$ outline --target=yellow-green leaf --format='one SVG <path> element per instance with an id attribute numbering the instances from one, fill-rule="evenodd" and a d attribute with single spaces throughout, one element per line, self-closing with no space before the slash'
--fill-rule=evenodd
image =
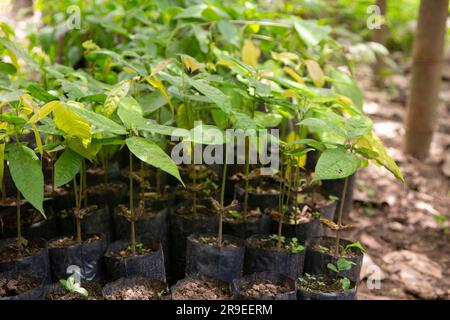
<path id="1" fill-rule="evenodd" d="M 59 101 L 52 101 L 47 103 L 36 111 L 34 115 L 30 118 L 28 122 L 31 123 L 35 123 L 43 119 L 44 118 L 55 109 L 57 105 L 61 104 L 61 102 Z"/>
<path id="2" fill-rule="evenodd" d="M 359 147 L 366 148 L 373 151 L 377 153 L 378 155 L 375 160 L 376 163 L 384 167 L 388 170 L 398 179 L 404 183 L 405 181 L 403 176 L 395 162 L 388 154 L 380 139 L 374 131 L 368 133 L 362 137 L 357 141 L 356 146 Z"/>
<path id="3" fill-rule="evenodd" d="M 33 123 L 31 124 L 32 128 L 34 134 L 37 147 L 42 159 L 43 153 L 43 147 L 41 138 L 38 130 L 35 124 Z"/>
<path id="4" fill-rule="evenodd" d="M 261 50 L 250 40 L 245 40 L 244 45 L 242 49 L 242 61 L 247 64 L 255 68 L 258 64 L 258 60 L 261 54 Z"/>
<path id="5" fill-rule="evenodd" d="M 167 91 L 164 85 L 160 79 L 156 76 L 151 77 L 153 78 L 146 77 L 144 78 L 151 86 L 160 91 L 168 103 L 170 107 L 172 114 L 174 114 L 174 107 L 169 96 Z"/>
<path id="6" fill-rule="evenodd" d="M 283 69 L 286 73 L 290 75 L 293 79 L 302 84 L 304 84 L 304 83 L 303 79 L 299 76 L 297 72 L 296 72 L 292 69 L 289 67 L 285 66 Z"/>
<path id="7" fill-rule="evenodd" d="M 323 86 L 325 82 L 325 76 L 320 66 L 316 61 L 312 60 L 305 60 L 305 63 L 308 70 L 310 76 L 313 81 L 314 84 L 318 87 L 323 87 Z"/>
<path id="8" fill-rule="evenodd" d="M 103 113 L 106 117 L 110 117 L 118 107 L 119 103 L 128 93 L 131 87 L 131 82 L 129 79 L 125 79 L 120 82 L 114 86 L 108 95 L 104 103 L 103 108 Z"/>
<path id="9" fill-rule="evenodd" d="M 82 140 L 82 144 L 86 147 L 91 141 L 91 137 L 90 124 L 85 120 L 66 106 L 61 103 L 55 107 L 54 112 L 54 119 L 56 127 L 68 135 L 74 137 L 76 137 Z"/>

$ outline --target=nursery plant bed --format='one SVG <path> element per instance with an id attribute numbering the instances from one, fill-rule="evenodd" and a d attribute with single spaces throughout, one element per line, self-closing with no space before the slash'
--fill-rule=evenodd
<path id="1" fill-rule="evenodd" d="M 0 300 L 37 300 L 42 299 L 44 292 L 43 288 L 39 280 L 34 276 L 29 274 L 12 272 L 4 272 L 0 274 Z"/>
<path id="2" fill-rule="evenodd" d="M 337 274 L 328 268 L 328 263 L 336 264 L 339 258 L 340 257 L 344 258 L 354 264 L 350 270 L 340 272 L 340 276 L 348 278 L 351 282 L 359 283 L 361 265 L 362 267 L 363 253 L 357 248 L 351 248 L 344 253 L 346 254 L 337 256 L 335 254 L 335 238 L 331 237 L 318 237 L 311 240 L 306 249 L 304 272 L 313 275 L 321 275 L 329 277 L 333 277 Z M 341 238 L 340 243 L 341 248 L 351 244 L 352 242 Z"/>
<path id="3" fill-rule="evenodd" d="M 113 282 L 106 284 L 103 290 L 103 297 L 107 300 L 166 300 L 170 299 L 169 291 L 166 283 L 138 275 L 127 278 L 121 278 Z"/>
<path id="4" fill-rule="evenodd" d="M 102 291 L 102 287 L 98 283 L 92 282 L 83 282 L 82 287 L 87 290 L 88 294 L 87 297 L 80 294 L 81 293 L 67 291 L 61 284 L 57 283 L 49 285 L 45 287 L 45 294 L 44 299 L 47 300 L 103 300 Z"/>
<path id="5" fill-rule="evenodd" d="M 229 284 L 223 281 L 216 279 L 208 277 L 202 276 L 196 276 L 194 277 L 188 277 L 179 281 L 171 287 L 172 300 L 229 300 L 232 296 L 230 286 Z"/>
<path id="6" fill-rule="evenodd" d="M 170 276 L 175 280 L 183 278 L 185 274 L 186 260 L 186 254 L 187 240 L 188 236 L 194 233 L 201 233 L 208 234 L 215 233 L 218 225 L 218 214 L 205 205 L 197 205 L 197 210 L 194 214 L 191 204 L 184 203 L 170 214 Z"/>
<path id="7" fill-rule="evenodd" d="M 24 250 L 18 250 L 17 245 L 17 240 L 13 238 L 0 240 L 0 272 L 17 272 L 21 273 L 32 274 L 43 284 L 51 283 L 51 279 L 49 259 L 49 255 L 46 243 L 42 241 L 30 242 L 27 245 Z"/>
<path id="8" fill-rule="evenodd" d="M 282 234 L 287 237 L 292 238 L 296 237 L 300 243 L 304 243 L 312 238 L 320 235 L 321 226 L 319 218 L 312 213 L 311 210 L 305 210 L 295 207 L 296 208 L 291 208 L 290 212 L 284 216 L 282 230 Z M 279 218 L 272 217 L 272 233 L 276 233 L 278 228 Z"/>
<path id="9" fill-rule="evenodd" d="M 298 299 L 301 300 L 356 300 L 357 287 L 355 283 L 350 283 L 350 289 L 344 290 L 339 280 L 343 278 L 335 277 L 332 278 L 324 276 L 312 276 L 307 274 L 299 279 L 298 284 Z"/>
<path id="10" fill-rule="evenodd" d="M 286 248 L 284 244 L 280 247 L 278 247 L 277 241 L 270 238 L 270 236 L 264 235 L 255 235 L 248 238 L 245 242 L 246 250 L 244 266 L 244 274 L 248 275 L 258 272 L 267 272 L 269 271 L 284 274 L 295 279 L 302 274 L 305 255 L 303 248 L 298 247 L 299 252 L 294 252 L 290 249 Z M 284 243 L 288 244 L 291 243 L 291 239 L 287 238 Z"/>
<path id="11" fill-rule="evenodd" d="M 136 275 L 140 275 L 164 282 L 166 281 L 163 252 L 160 242 L 155 240 L 144 240 L 137 244 L 135 257 L 132 253 L 130 243 L 130 242 L 121 240 L 110 244 L 105 255 L 106 268 L 108 280 L 114 281 L 120 278 L 128 277 Z"/>
<path id="12" fill-rule="evenodd" d="M 223 225 L 223 229 L 224 233 L 233 236 L 243 239 L 245 239 L 255 234 L 260 234 L 264 235 L 270 233 L 271 221 L 270 217 L 268 216 L 258 208 L 249 208 L 246 219 L 244 221 L 240 213 L 238 217 L 235 217 L 228 213 L 224 218 Z"/>
<path id="13" fill-rule="evenodd" d="M 82 277 L 87 281 L 100 281 L 104 279 L 103 260 L 103 256 L 107 246 L 106 240 L 104 236 L 100 234 L 90 234 L 83 237 L 81 245 L 71 236 L 65 236 L 56 238 L 49 241 L 49 253 L 52 277 L 55 282 L 67 277 L 66 271 L 68 266 L 73 265 L 80 267 Z"/>
<path id="14" fill-rule="evenodd" d="M 108 243 L 113 239 L 112 230 L 112 222 L 108 207 L 107 205 L 100 206 L 96 205 L 91 205 L 82 209 L 86 213 L 81 221 L 81 228 L 83 236 L 90 234 L 102 234 L 105 238 L 106 242 Z M 76 222 L 74 216 L 75 207 L 61 211 L 58 215 L 61 228 L 61 233 L 65 235 L 70 234 L 76 234 Z"/>
<path id="15" fill-rule="evenodd" d="M 237 238 L 225 235 L 223 237 L 222 246 L 219 247 L 217 237 L 215 236 L 203 234 L 192 234 L 187 241 L 187 250 L 186 275 L 196 275 L 198 274 L 208 276 L 227 282 L 231 282 L 232 280 L 241 277 L 244 260 L 244 255 L 245 249 L 243 241 Z"/>
<path id="16" fill-rule="evenodd" d="M 233 298 L 241 300 L 296 300 L 296 284 L 294 280 L 282 274 L 271 272 L 262 272 L 246 276 L 240 279 L 235 279 L 232 284 L 233 292 Z"/>

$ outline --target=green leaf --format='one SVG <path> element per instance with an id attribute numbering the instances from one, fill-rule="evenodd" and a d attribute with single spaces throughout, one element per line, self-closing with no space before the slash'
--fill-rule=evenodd
<path id="1" fill-rule="evenodd" d="M 42 171 L 41 163 L 34 151 L 24 145 L 14 144 L 8 148 L 8 163 L 11 176 L 17 188 L 25 198 L 31 204 L 40 212 L 45 215 L 43 208 L 44 188 L 44 179 Z"/>
<path id="2" fill-rule="evenodd" d="M 131 87 L 131 81 L 127 79 L 125 79 L 114 86 L 108 95 L 103 106 L 103 113 L 106 117 L 110 117 L 114 112 L 117 108 L 120 102 L 128 93 Z"/>
<path id="3" fill-rule="evenodd" d="M 356 81 L 348 75 L 335 69 L 331 69 L 328 73 L 328 75 L 333 81 L 333 85 L 335 92 L 351 99 L 354 105 L 360 110 L 362 110 L 363 104 L 363 95 Z"/>
<path id="4" fill-rule="evenodd" d="M 339 258 L 337 262 L 337 266 L 339 271 L 346 271 L 350 270 L 355 263 L 344 258 Z"/>
<path id="5" fill-rule="evenodd" d="M 187 82 L 198 91 L 209 99 L 211 103 L 215 103 L 224 113 L 229 114 L 231 111 L 231 104 L 228 98 L 223 92 L 216 88 L 211 86 L 204 80 L 195 80 L 189 77 L 186 77 Z"/>
<path id="6" fill-rule="evenodd" d="M 348 118 L 345 123 L 345 125 L 347 133 L 347 137 L 350 139 L 356 139 L 361 137 L 365 135 L 371 131 L 373 123 L 372 122 L 368 117 L 364 116 L 355 116 Z"/>
<path id="7" fill-rule="evenodd" d="M 33 97 L 46 103 L 54 100 L 58 100 L 59 98 L 49 93 L 41 87 L 35 84 L 30 84 L 29 86 L 28 84 L 27 90 Z"/>
<path id="8" fill-rule="evenodd" d="M 239 32 L 237 27 L 231 23 L 225 20 L 221 20 L 217 25 L 219 31 L 222 35 L 224 40 L 225 41 L 233 45 L 238 48 L 240 48 Z"/>
<path id="9" fill-rule="evenodd" d="M 17 71 L 16 67 L 13 64 L 0 61 L 0 72 L 2 72 L 11 75 L 16 73 Z"/>
<path id="10" fill-rule="evenodd" d="M 39 66 L 37 62 L 21 47 L 18 46 L 14 43 L 8 40 L 3 37 L 0 37 L 0 44 L 2 44 L 10 53 L 14 54 L 15 57 L 19 57 L 24 60 L 27 64 L 29 66 L 36 71 L 39 71 Z"/>
<path id="11" fill-rule="evenodd" d="M 326 149 L 321 155 L 317 163 L 315 170 L 315 180 L 326 180 L 341 179 L 350 176 L 356 172 L 360 165 L 360 160 L 355 155 L 348 151 L 342 146 L 339 146 L 335 148 Z"/>
<path id="12" fill-rule="evenodd" d="M 132 97 L 125 97 L 120 101 L 119 106 L 117 113 L 122 122 L 128 130 L 140 125 L 146 124 L 146 120 L 143 116 L 143 112 L 141 107 L 139 103 Z"/>
<path id="13" fill-rule="evenodd" d="M 335 265 L 331 263 L 328 263 L 327 266 L 328 269 L 336 273 L 337 273 L 339 272 Z"/>
<path id="14" fill-rule="evenodd" d="M 349 279 L 345 277 L 341 279 L 340 278 L 340 283 L 342 288 L 344 292 L 348 291 L 350 289 L 351 283 Z"/>
<path id="15" fill-rule="evenodd" d="M 316 149 L 317 150 L 321 151 L 325 150 L 325 146 L 321 142 L 311 139 L 299 139 L 301 140 L 296 140 L 288 143 L 289 145 L 293 145 L 302 144 L 307 145 Z"/>
<path id="16" fill-rule="evenodd" d="M 82 160 L 81 156 L 69 149 L 66 149 L 55 163 L 55 167 L 54 186 L 56 188 L 68 183 L 73 180 L 80 169 Z"/>
<path id="17" fill-rule="evenodd" d="M 317 118 L 307 118 L 303 120 L 298 124 L 306 126 L 312 131 L 319 134 L 326 133 L 333 136 L 338 136 L 344 138 L 346 138 L 346 131 L 337 124 L 331 121 L 325 119 Z"/>
<path id="18" fill-rule="evenodd" d="M 282 116 L 280 114 L 276 113 L 268 113 L 259 111 L 255 111 L 254 116 L 254 121 L 260 126 L 265 128 L 276 127 L 280 124 L 282 120 Z"/>
<path id="19" fill-rule="evenodd" d="M 300 38 L 304 41 L 306 45 L 310 47 L 314 46 L 318 44 L 330 34 L 332 30 L 330 26 L 321 26 L 314 22 L 314 21 L 295 19 L 294 23 L 294 27 L 296 31 Z"/>
<path id="20" fill-rule="evenodd" d="M 0 114 L 0 119 L 3 123 L 3 121 L 13 125 L 20 126 L 26 124 L 26 120 L 22 118 L 17 116 L 10 113 L 3 113 L 5 114 Z"/>
<path id="21" fill-rule="evenodd" d="M 123 58 L 122 56 L 115 52 L 109 50 L 103 49 L 102 50 L 98 50 L 90 52 L 89 53 L 88 55 L 105 55 L 110 57 L 117 61 L 120 64 L 124 66 L 132 69 L 142 76 L 146 76 L 148 74 L 145 69 L 141 67 L 134 64 L 130 63 Z"/>
<path id="22" fill-rule="evenodd" d="M 126 144 L 131 152 L 138 158 L 143 161 L 147 163 L 168 173 L 176 178 L 184 185 L 179 173 L 178 168 L 171 158 L 154 142 L 140 137 L 131 137 L 126 140 Z"/>
<path id="23" fill-rule="evenodd" d="M 360 250 L 363 253 L 365 253 L 366 250 L 365 249 L 361 244 L 360 242 L 355 242 L 350 244 L 345 247 L 345 251 L 347 251 L 352 248 L 356 248 Z"/>

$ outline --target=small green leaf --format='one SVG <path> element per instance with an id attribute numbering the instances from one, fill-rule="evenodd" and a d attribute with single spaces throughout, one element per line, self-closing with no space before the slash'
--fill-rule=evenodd
<path id="1" fill-rule="evenodd" d="M 344 258 L 339 258 L 337 262 L 337 267 L 339 271 L 346 271 L 350 270 L 355 263 Z"/>
<path id="2" fill-rule="evenodd" d="M 141 107 L 138 101 L 131 97 L 125 97 L 120 101 L 119 106 L 117 113 L 122 122 L 127 129 L 131 129 L 137 126 L 145 124 L 147 120 L 143 117 L 143 112 Z"/>
<path id="3" fill-rule="evenodd" d="M 350 244 L 345 247 L 345 251 L 347 251 L 352 248 L 356 248 L 360 250 L 363 253 L 365 253 L 366 250 L 365 249 L 361 244 L 360 242 L 355 242 Z"/>
<path id="4" fill-rule="evenodd" d="M 103 106 L 103 113 L 106 117 L 110 117 L 118 107 L 119 103 L 128 93 L 131 87 L 131 81 L 127 79 L 125 79 L 114 86 L 108 95 Z"/>
<path id="5" fill-rule="evenodd" d="M 337 273 L 339 272 L 335 265 L 331 263 L 328 263 L 327 266 L 328 269 L 336 273 Z"/>
<path id="6" fill-rule="evenodd" d="M 340 283 L 342 288 L 344 292 L 348 291 L 350 289 L 351 283 L 349 279 L 345 277 L 341 279 L 340 278 Z"/>
<path id="7" fill-rule="evenodd" d="M 315 21 L 295 19 L 294 23 L 294 27 L 296 31 L 300 38 L 304 41 L 306 45 L 310 47 L 314 46 L 318 44 L 330 34 L 332 30 L 330 26 L 324 26 L 318 25 Z"/>

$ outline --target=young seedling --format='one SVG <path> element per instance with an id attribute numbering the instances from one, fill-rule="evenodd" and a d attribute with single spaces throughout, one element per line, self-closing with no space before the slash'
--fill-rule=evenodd
<path id="1" fill-rule="evenodd" d="M 65 289 L 69 292 L 71 293 L 75 293 L 79 294 L 84 297 L 88 297 L 89 296 L 88 291 L 84 288 L 81 287 L 81 283 L 79 283 L 75 282 L 75 278 L 72 274 L 67 280 L 65 279 L 60 279 L 59 282 L 63 287 Z"/>

